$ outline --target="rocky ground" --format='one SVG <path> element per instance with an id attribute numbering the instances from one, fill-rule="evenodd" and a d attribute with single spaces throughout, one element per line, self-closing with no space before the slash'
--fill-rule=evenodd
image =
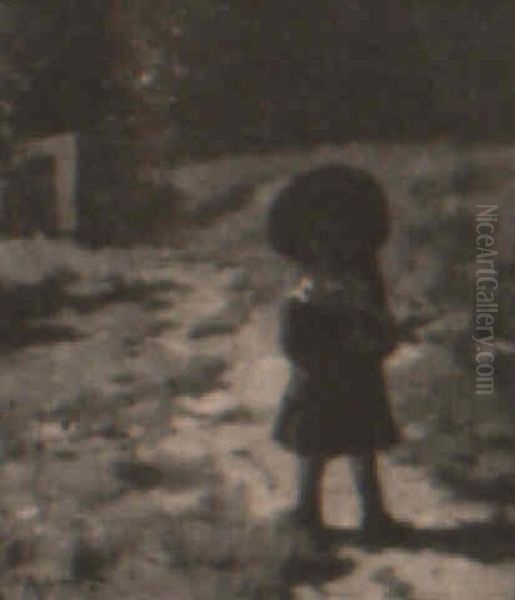
<path id="1" fill-rule="evenodd" d="M 437 312 L 391 355 L 387 367 L 393 405 L 406 433 L 406 442 L 382 462 L 387 498 L 393 512 L 413 523 L 413 530 L 397 543 L 369 546 L 356 531 L 357 505 L 344 461 L 335 461 L 327 475 L 325 510 L 331 529 L 331 557 L 321 565 L 304 558 L 301 542 L 276 525 L 276 515 L 292 501 L 292 458 L 272 444 L 269 433 L 275 407 L 289 371 L 276 346 L 277 306 L 292 274 L 264 246 L 262 231 L 264 208 L 278 183 L 263 183 L 291 169 L 292 159 L 246 165 L 247 183 L 235 181 L 230 213 L 196 227 L 176 248 L 85 251 L 60 242 L 33 241 L 31 249 L 11 244 L 10 255 L 23 254 L 32 268 L 22 269 L 24 280 L 3 290 L 4 325 L 0 353 L 2 430 L 0 596 L 6 600 L 129 599 L 331 598 L 365 600 L 513 600 L 515 596 L 515 525 L 513 485 L 513 429 L 502 410 L 503 404 L 478 408 L 481 419 L 465 437 L 459 428 L 466 393 L 467 368 L 457 360 L 452 331 L 467 329 L 462 308 Z M 234 182 L 236 167 L 229 162 L 216 168 L 182 170 L 177 177 L 203 207 L 211 183 L 222 211 L 226 178 Z M 20 276 L 20 269 L 0 263 L 4 280 Z M 46 271 L 45 253 L 57 267 Z"/>

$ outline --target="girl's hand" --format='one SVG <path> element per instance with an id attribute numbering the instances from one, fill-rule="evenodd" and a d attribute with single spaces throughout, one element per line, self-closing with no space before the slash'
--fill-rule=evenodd
<path id="1" fill-rule="evenodd" d="M 303 276 L 299 281 L 297 285 L 291 292 L 290 296 L 303 302 L 306 302 L 312 299 L 313 296 L 314 286 L 313 280 L 307 276 Z"/>

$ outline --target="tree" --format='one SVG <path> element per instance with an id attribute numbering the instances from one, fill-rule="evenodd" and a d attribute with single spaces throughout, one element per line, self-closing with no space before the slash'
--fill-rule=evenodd
<path id="1" fill-rule="evenodd" d="M 2 37 L 3 61 L 0 65 L 1 101 L 0 108 L 10 120 L 3 123 L 6 161 L 16 143 L 26 138 L 73 131 L 81 135 L 81 222 L 88 234 L 103 229 L 102 237 L 112 237 L 114 229 L 127 229 L 127 221 L 136 213 L 140 218 L 152 189 L 145 177 L 148 169 L 164 162 L 167 149 L 168 116 L 163 108 L 166 95 L 163 82 L 154 76 L 156 57 L 163 61 L 162 42 L 156 24 L 163 19 L 164 0 L 145 2 L 141 0 L 40 0 L 35 4 L 27 0 L 1 0 L 0 7 L 7 17 Z"/>
<path id="2" fill-rule="evenodd" d="M 178 41 L 180 61 L 186 66 L 185 76 L 175 82 L 177 99 L 173 114 L 185 135 L 196 147 L 236 149 L 346 140 L 361 137 L 384 138 L 423 135 L 428 122 L 427 113 L 433 106 L 430 64 L 409 12 L 401 8 L 396 0 L 347 2 L 339 0 L 320 0 L 316 2 L 279 2 L 268 0 L 246 3 L 235 0 L 213 0 L 209 2 L 183 2 L 184 10 L 180 15 L 183 34 Z"/>

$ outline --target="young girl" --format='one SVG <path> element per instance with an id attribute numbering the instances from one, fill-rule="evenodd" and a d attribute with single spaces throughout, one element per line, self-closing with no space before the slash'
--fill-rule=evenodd
<path id="1" fill-rule="evenodd" d="M 291 378 L 280 407 L 273 433 L 275 440 L 298 456 L 298 478 L 297 503 L 291 515 L 297 523 L 316 528 L 322 524 L 321 503 L 321 481 L 327 460 L 340 455 L 349 455 L 362 510 L 362 527 L 368 534 L 389 531 L 396 526 L 384 506 L 377 474 L 376 451 L 389 448 L 398 440 L 398 434 L 386 398 L 381 361 L 396 345 L 396 329 L 386 306 L 382 281 L 378 271 L 377 252 L 387 236 L 388 222 L 386 200 L 378 183 L 365 172 L 341 165 L 329 165 L 298 176 L 274 201 L 269 214 L 269 239 L 274 249 L 292 260 L 300 269 L 300 284 L 284 305 L 281 326 L 281 346 L 291 363 Z"/>

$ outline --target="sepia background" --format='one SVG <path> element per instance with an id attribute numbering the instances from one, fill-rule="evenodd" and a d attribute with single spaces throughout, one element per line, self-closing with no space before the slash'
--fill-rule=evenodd
<path id="1" fill-rule="evenodd" d="M 0 0 L 0 596 L 1 600 L 118 599 L 200 599 L 513 600 L 515 596 L 514 362 L 515 352 L 515 40 L 513 0 L 68 0 Z M 390 202 L 394 230 L 381 258 L 391 307 L 401 327 L 402 342 L 386 363 L 391 402 L 404 433 L 404 443 L 383 459 L 386 496 L 394 512 L 414 524 L 413 532 L 403 541 L 370 548 L 357 532 L 357 504 L 344 461 L 336 461 L 328 473 L 325 510 L 332 529 L 334 561 L 306 563 L 294 541 L 273 524 L 293 496 L 293 460 L 270 440 L 271 422 L 289 371 L 276 343 L 278 308 L 294 277 L 293 269 L 267 247 L 264 228 L 268 205 L 294 175 L 316 165 L 338 162 L 364 167 L 381 181 Z M 476 389 L 477 205 L 495 205 L 496 294 L 494 391 L 481 396 Z"/>

